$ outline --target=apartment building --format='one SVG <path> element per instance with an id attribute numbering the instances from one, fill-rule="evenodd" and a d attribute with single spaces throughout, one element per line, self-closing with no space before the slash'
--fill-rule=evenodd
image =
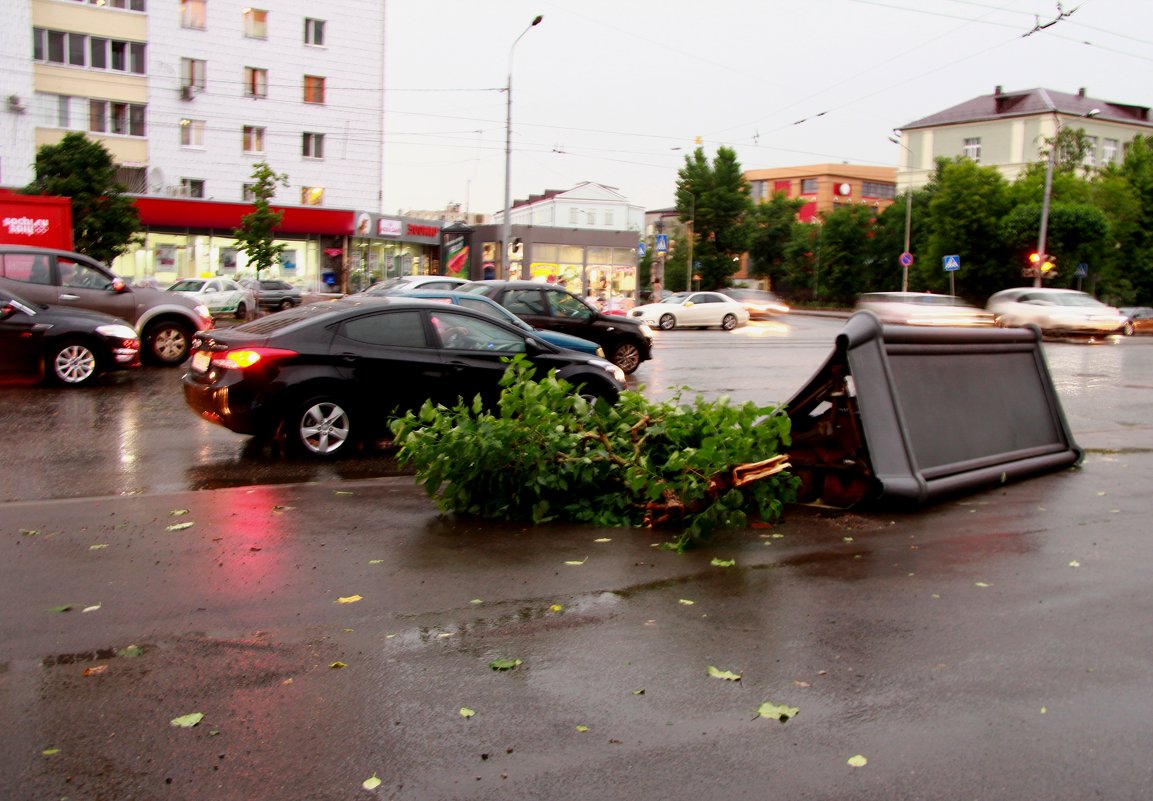
<path id="1" fill-rule="evenodd" d="M 319 6 L 304 0 L 269 0 L 263 9 L 228 0 L 12 0 L 8 23 L 0 32 L 0 67 L 3 71 L 0 185 L 21 186 L 32 180 L 36 148 L 57 142 L 67 131 L 84 131 L 107 147 L 120 169 L 120 177 L 133 193 L 238 202 L 248 200 L 253 163 L 266 161 L 289 181 L 277 194 L 279 204 L 379 210 L 382 173 L 384 7 L 373 0 L 340 0 Z"/>
<path id="2" fill-rule="evenodd" d="M 1007 180 L 1013 180 L 1031 164 L 1044 158 L 1048 145 L 1062 126 L 1084 130 L 1090 144 L 1084 160 L 1086 168 L 1099 168 L 1122 159 L 1125 146 L 1139 135 L 1153 135 L 1153 124 L 1149 107 L 1106 100 L 1089 96 L 1085 88 L 1069 93 L 1037 88 L 1008 92 L 998 85 L 992 94 L 980 96 L 906 124 L 900 128 L 900 156 L 897 177 L 898 192 L 923 186 L 931 180 L 937 158 L 967 157 L 978 163 L 996 167 Z"/>
<path id="3" fill-rule="evenodd" d="M 821 214 L 828 213 L 843 205 L 866 205 L 880 212 L 891 205 L 896 195 L 895 169 L 890 167 L 842 164 L 820 164 L 814 165 L 747 170 L 744 174 L 754 202 L 766 202 L 775 194 L 783 194 L 789 198 L 799 198 L 805 202 L 798 213 L 798 219 L 803 222 L 816 222 Z"/>

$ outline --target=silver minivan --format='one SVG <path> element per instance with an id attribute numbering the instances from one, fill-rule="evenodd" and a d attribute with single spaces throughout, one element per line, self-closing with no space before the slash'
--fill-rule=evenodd
<path id="1" fill-rule="evenodd" d="M 32 302 L 97 311 L 123 319 L 135 328 L 141 339 L 143 356 L 151 362 L 167 365 L 178 365 L 187 359 L 194 332 L 213 328 L 213 321 L 207 308 L 191 299 L 153 288 L 131 286 L 100 262 L 75 252 L 27 246 L 0 244 L 0 286 Z"/>

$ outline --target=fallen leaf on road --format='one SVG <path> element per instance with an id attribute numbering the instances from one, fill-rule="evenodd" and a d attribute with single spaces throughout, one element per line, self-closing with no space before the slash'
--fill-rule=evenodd
<path id="1" fill-rule="evenodd" d="M 338 490 L 333 493 L 337 496 L 351 496 L 355 494 L 350 491 L 342 491 Z"/>
<path id="2" fill-rule="evenodd" d="M 204 713 L 195 712 L 172 719 L 170 722 L 172 726 L 184 728 L 191 728 L 198 725 L 204 718 Z"/>
<path id="3" fill-rule="evenodd" d="M 40 532 L 34 529 L 26 529 L 22 528 L 19 533 L 23 536 L 37 536 Z"/>
<path id="4" fill-rule="evenodd" d="M 109 547 L 109 545 L 105 543 L 100 544 L 96 544 L 89 546 L 89 550 L 98 550 L 105 549 Z"/>
<path id="5" fill-rule="evenodd" d="M 583 560 L 575 561 L 566 561 L 565 564 L 571 566 L 578 566 L 582 565 L 586 563 L 588 559 L 587 555 Z"/>
<path id="6" fill-rule="evenodd" d="M 95 605 L 92 605 L 82 609 L 82 613 L 85 613 L 99 610 L 101 607 L 100 603 Z"/>
<path id="7" fill-rule="evenodd" d="M 581 724 L 576 726 L 576 731 L 583 733 L 589 731 L 589 726 Z"/>
<path id="8" fill-rule="evenodd" d="M 641 696 L 645 695 L 646 690 L 642 688 L 637 690 L 632 691 L 632 694 L 637 696 Z"/>
<path id="9" fill-rule="evenodd" d="M 194 522 L 186 522 L 168 525 L 165 530 L 171 531 L 175 531 L 184 530 L 190 528 L 194 526 Z"/>
<path id="10" fill-rule="evenodd" d="M 339 669 L 347 667 L 346 663 L 339 661 L 334 661 L 329 665 L 330 669 Z"/>
<path id="11" fill-rule="evenodd" d="M 100 675 L 106 672 L 109 667 L 106 665 L 102 665 L 85 668 L 82 674 L 84 677 L 88 677 Z"/>
<path id="12" fill-rule="evenodd" d="M 473 717 L 477 713 L 473 709 L 466 707 L 462 707 L 459 711 L 459 715 L 467 719 Z"/>
<path id="13" fill-rule="evenodd" d="M 549 610 L 551 612 L 560 612 L 564 609 L 563 605 L 554 603 L 550 605 Z"/>
<path id="14" fill-rule="evenodd" d="M 853 767 L 862 767 L 866 765 L 868 760 L 862 755 L 855 755 L 848 760 L 847 764 Z"/>
<path id="15" fill-rule="evenodd" d="M 493 671 L 507 671 L 512 670 L 524 663 L 519 659 L 513 659 L 501 658 L 490 661 L 489 666 Z"/>
<path id="16" fill-rule="evenodd" d="M 176 509 L 169 512 L 170 516 L 181 516 L 186 515 L 190 513 L 190 509 Z"/>
<path id="17" fill-rule="evenodd" d="M 381 559 L 376 559 L 368 561 L 371 566 L 372 565 L 382 564 L 385 560 Z"/>
<path id="18" fill-rule="evenodd" d="M 374 772 L 373 776 L 363 782 L 362 787 L 366 790 L 371 791 L 377 789 L 382 783 L 382 781 Z"/>
<path id="19" fill-rule="evenodd" d="M 1073 568 L 1077 568 L 1081 566 L 1080 562 L 1076 560 L 1073 560 L 1069 562 L 1069 567 Z"/>
<path id="20" fill-rule="evenodd" d="M 72 610 L 72 605 L 67 604 L 51 608 L 49 611 L 57 613 L 62 613 L 67 612 Z"/>
<path id="21" fill-rule="evenodd" d="M 679 599 L 678 602 L 679 604 L 689 606 L 694 605 L 694 601 L 686 599 Z"/>
<path id="22" fill-rule="evenodd" d="M 274 505 L 272 508 L 274 512 L 280 513 L 286 511 L 295 509 L 297 507 L 291 506 Z"/>
<path id="23" fill-rule="evenodd" d="M 715 678 L 732 681 L 741 681 L 741 675 L 730 671 L 723 671 L 713 666 L 708 666 L 708 675 Z"/>
<path id="24" fill-rule="evenodd" d="M 47 756 L 52 756 L 61 752 L 61 749 L 57 748 L 49 748 L 42 750 L 42 755 Z"/>
<path id="25" fill-rule="evenodd" d="M 781 723 L 785 723 L 797 714 L 798 708 L 779 705 L 766 701 L 759 706 L 758 711 L 758 716 L 766 718 L 779 720 Z"/>
<path id="26" fill-rule="evenodd" d="M 976 581 L 975 586 L 979 587 L 984 588 L 990 587 L 991 585 L 985 582 L 977 582 Z"/>
<path id="27" fill-rule="evenodd" d="M 726 567 L 730 567 L 736 565 L 736 559 L 727 560 L 723 560 L 718 558 L 714 558 L 711 562 L 711 566 Z"/>
<path id="28" fill-rule="evenodd" d="M 349 604 L 357 602 L 362 600 L 362 596 L 358 595 L 351 595 L 353 596 L 341 597 L 337 598 L 337 603 L 344 604 Z"/>
<path id="29" fill-rule="evenodd" d="M 595 543 L 603 543 L 612 542 L 611 538 L 604 537 L 595 539 L 594 540 Z"/>
<path id="30" fill-rule="evenodd" d="M 125 648 L 117 650 L 117 656 L 124 658 L 135 658 L 143 655 L 144 651 L 143 647 L 136 645 L 130 645 Z"/>

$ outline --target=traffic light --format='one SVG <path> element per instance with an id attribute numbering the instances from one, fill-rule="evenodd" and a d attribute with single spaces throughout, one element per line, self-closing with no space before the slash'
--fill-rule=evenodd
<path id="1" fill-rule="evenodd" d="M 1043 260 L 1041 255 L 1037 252 L 1034 252 L 1029 255 L 1029 260 L 1034 269 L 1039 269 L 1042 274 L 1048 273 L 1054 270 L 1055 264 L 1047 255 Z"/>

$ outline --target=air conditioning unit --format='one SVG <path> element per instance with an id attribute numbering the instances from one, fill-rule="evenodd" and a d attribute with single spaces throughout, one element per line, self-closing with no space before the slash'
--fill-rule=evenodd
<path id="1" fill-rule="evenodd" d="M 20 114 L 25 113 L 26 108 L 23 104 L 20 95 L 12 94 L 7 97 L 7 108 L 9 112 Z"/>
<path id="2" fill-rule="evenodd" d="M 196 89 L 191 85 L 185 85 L 180 88 L 180 96 L 182 100 L 188 101 L 193 99 Z"/>

